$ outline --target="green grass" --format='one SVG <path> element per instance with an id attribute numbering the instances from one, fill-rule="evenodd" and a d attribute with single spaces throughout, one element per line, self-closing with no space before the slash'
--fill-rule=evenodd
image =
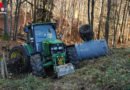
<path id="1" fill-rule="evenodd" d="M 19 90 L 96 90 L 109 89 L 113 89 L 117 90 L 120 89 L 125 90 L 129 90 L 130 88 L 130 56 L 129 58 L 130 52 L 130 48 L 128 47 L 124 48 L 116 49 L 111 49 L 109 55 L 102 57 L 99 58 L 82 61 L 79 69 L 76 69 L 74 73 L 61 77 L 63 78 L 58 79 L 42 78 L 34 76 L 31 74 L 24 75 L 18 76 L 12 79 L 0 79 L 0 88 L 4 89 Z"/>
<path id="2" fill-rule="evenodd" d="M 7 34 L 3 34 L 1 40 L 0 41 L 3 40 L 10 40 L 10 38 Z"/>

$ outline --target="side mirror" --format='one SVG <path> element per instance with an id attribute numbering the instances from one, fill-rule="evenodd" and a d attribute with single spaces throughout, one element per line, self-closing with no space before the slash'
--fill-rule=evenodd
<path id="1" fill-rule="evenodd" d="M 34 38 L 32 36 L 30 39 L 30 42 L 34 43 L 32 42 L 34 42 Z"/>
<path id="2" fill-rule="evenodd" d="M 28 33 L 28 27 L 26 25 L 24 28 L 24 32 L 27 33 Z"/>

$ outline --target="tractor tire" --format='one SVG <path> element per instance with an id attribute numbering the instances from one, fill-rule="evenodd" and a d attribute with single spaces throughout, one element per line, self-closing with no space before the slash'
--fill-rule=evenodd
<path id="1" fill-rule="evenodd" d="M 9 68 L 9 72 L 16 73 L 21 73 L 28 72 L 30 69 L 30 63 L 29 58 L 26 54 L 24 48 L 21 46 L 15 46 L 17 47 L 12 48 L 9 53 L 9 60 L 7 64 L 8 70 Z"/>
<path id="2" fill-rule="evenodd" d="M 69 46 L 71 47 L 66 47 L 67 49 L 66 53 L 67 51 L 67 55 L 69 62 L 73 64 L 75 68 L 79 68 L 80 61 L 78 60 L 77 55 L 76 48 L 73 46 Z"/>
<path id="3" fill-rule="evenodd" d="M 42 77 L 46 76 L 45 73 L 45 71 L 42 65 L 41 57 L 40 54 L 35 54 L 31 56 L 30 59 L 30 63 L 32 68 L 32 72 L 34 75 Z"/>
<path id="4" fill-rule="evenodd" d="M 90 25 L 86 24 L 84 25 L 83 25 L 79 28 L 80 32 L 79 30 L 80 34 L 80 37 L 85 41 L 89 41 L 93 39 L 94 39 L 94 32 L 92 31 L 92 27 Z"/>

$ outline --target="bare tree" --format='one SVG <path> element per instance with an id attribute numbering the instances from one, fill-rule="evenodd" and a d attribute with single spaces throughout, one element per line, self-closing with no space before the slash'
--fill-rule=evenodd
<path id="1" fill-rule="evenodd" d="M 121 0 L 120 3 L 119 7 L 119 11 L 116 13 L 117 17 L 117 21 L 115 22 L 115 26 L 114 30 L 115 28 L 114 33 L 114 38 L 113 36 L 114 40 L 113 46 L 116 47 L 116 42 L 117 30 L 119 25 L 120 15 L 121 11 L 122 3 L 123 0 Z M 117 3 L 117 2 L 116 1 L 116 3 Z"/>
<path id="2" fill-rule="evenodd" d="M 33 19 L 34 24 L 36 21 L 36 5 L 37 7 L 36 2 L 38 0 L 34 0 L 34 8 L 33 12 L 34 10 Z"/>
<path id="3" fill-rule="evenodd" d="M 13 12 L 12 11 L 13 7 L 12 4 L 12 0 L 10 0 L 10 38 L 12 35 L 12 24 L 13 20 L 12 22 L 13 17 L 12 16 Z"/>
<path id="4" fill-rule="evenodd" d="M 4 14 L 4 30 L 5 34 L 9 36 L 9 31 L 8 18 L 8 14 L 7 1 L 5 0 L 3 0 L 4 8 L 6 8 L 6 14 Z"/>
<path id="5" fill-rule="evenodd" d="M 90 25 L 90 19 L 91 21 L 90 16 L 90 0 L 88 0 L 88 21 Z"/>
<path id="6" fill-rule="evenodd" d="M 107 16 L 105 28 L 105 37 L 108 44 L 109 34 L 109 25 L 110 17 L 111 5 L 111 0 L 106 0 L 108 1 L 107 8 Z"/>
<path id="7" fill-rule="evenodd" d="M 95 4 L 95 0 L 92 0 L 92 4 L 91 17 L 91 21 L 92 31 L 94 27 L 94 25 L 93 27 L 94 21 L 94 10 Z"/>
<path id="8" fill-rule="evenodd" d="M 128 14 L 127 9 L 129 5 L 128 1 L 127 0 L 125 1 L 125 5 L 124 9 L 122 22 L 120 30 L 119 42 L 122 43 L 123 42 L 122 37 L 123 39 L 123 32 L 124 32 L 123 28 L 126 22 L 127 14 L 127 12 Z"/>
<path id="9" fill-rule="evenodd" d="M 23 3 L 27 1 L 28 0 L 16 0 L 16 6 L 15 11 L 15 15 L 14 22 L 15 20 L 14 25 L 14 27 L 13 31 L 14 29 L 13 34 L 13 40 L 16 40 L 17 39 L 17 35 L 19 23 L 19 20 L 20 8 Z"/>
<path id="10" fill-rule="evenodd" d="M 104 0 L 102 0 L 102 4 L 100 16 L 99 22 L 98 29 L 97 39 L 100 39 L 100 35 L 102 22 L 102 19 L 104 7 Z"/>

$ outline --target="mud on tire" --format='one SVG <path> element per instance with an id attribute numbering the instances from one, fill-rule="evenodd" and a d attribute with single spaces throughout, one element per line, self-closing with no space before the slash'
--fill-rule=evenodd
<path id="1" fill-rule="evenodd" d="M 41 76 L 44 77 L 45 75 L 45 71 L 43 67 L 42 68 L 42 63 L 40 54 L 35 54 L 30 57 L 30 62 L 32 69 L 32 73 L 37 76 Z"/>
<path id="2" fill-rule="evenodd" d="M 76 49 L 74 45 L 70 46 L 65 47 L 67 48 L 67 49 L 66 53 L 67 51 L 67 57 L 69 61 L 69 62 L 73 64 L 75 68 L 79 68 L 80 61 L 78 59 Z"/>
<path id="3" fill-rule="evenodd" d="M 9 61 L 7 63 L 7 67 L 9 70 L 9 72 L 16 73 L 21 73 L 28 72 L 30 69 L 30 63 L 29 58 L 26 54 L 23 47 L 21 46 L 17 46 L 13 48 L 12 48 L 10 52 L 9 53 Z"/>

